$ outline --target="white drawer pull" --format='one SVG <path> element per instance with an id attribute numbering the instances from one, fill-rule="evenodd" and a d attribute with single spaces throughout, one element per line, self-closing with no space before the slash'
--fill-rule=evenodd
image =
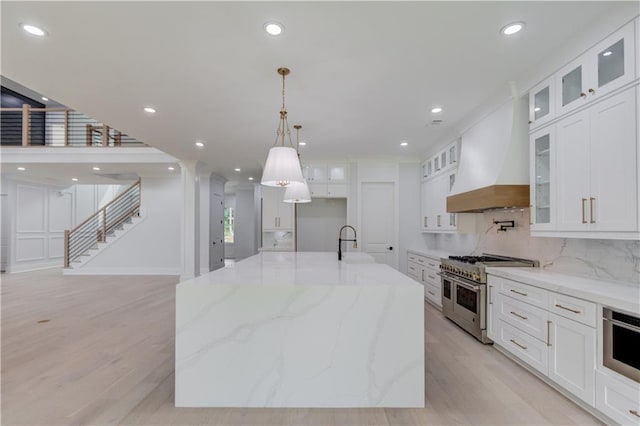
<path id="1" fill-rule="evenodd" d="M 525 350 L 527 349 L 527 347 L 520 344 L 513 339 L 510 339 L 510 341 L 519 347 Z"/>
<path id="2" fill-rule="evenodd" d="M 428 275 L 428 277 L 435 280 L 435 277 L 431 275 Z"/>
<path id="3" fill-rule="evenodd" d="M 510 312 L 510 313 L 515 316 L 520 318 L 527 321 L 528 317 L 523 316 L 513 311 Z"/>
<path id="4" fill-rule="evenodd" d="M 432 263 L 428 263 L 430 266 L 435 268 L 435 264 Z"/>
<path id="5" fill-rule="evenodd" d="M 636 410 L 629 410 L 629 412 L 637 417 L 640 417 L 640 413 Z"/>
<path id="6" fill-rule="evenodd" d="M 555 307 L 569 311 L 573 313 L 577 314 L 581 313 L 581 311 L 572 309 L 570 308 L 565 307 L 559 304 L 555 304 Z"/>
<path id="7" fill-rule="evenodd" d="M 528 296 L 528 294 L 526 293 L 521 292 L 511 289 L 509 290 L 512 292 L 518 294 L 522 296 Z"/>

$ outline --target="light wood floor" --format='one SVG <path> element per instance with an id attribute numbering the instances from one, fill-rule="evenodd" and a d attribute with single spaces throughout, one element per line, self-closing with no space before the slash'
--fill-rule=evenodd
<path id="1" fill-rule="evenodd" d="M 3 425 L 96 425 L 111 424 L 156 425 L 208 424 L 216 425 L 381 425 L 474 424 L 498 425 L 599 424 L 597 420 L 491 347 L 482 345 L 456 327 L 431 306 L 426 305 L 426 409 L 178 409 L 174 407 L 174 302 L 176 277 L 63 277 L 59 269 L 28 273 L 2 276 L 1 384 Z"/>

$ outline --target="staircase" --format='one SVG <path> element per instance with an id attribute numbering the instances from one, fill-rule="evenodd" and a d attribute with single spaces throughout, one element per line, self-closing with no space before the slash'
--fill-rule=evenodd
<path id="1" fill-rule="evenodd" d="M 81 264 L 91 255 L 91 251 L 100 249 L 101 245 L 107 244 L 107 239 L 117 238 L 119 233 L 123 232 L 127 226 L 134 223 L 139 219 L 141 196 L 141 180 L 139 180 L 99 210 L 73 229 L 65 231 L 64 252 L 64 268 L 70 268 L 75 264 Z"/>

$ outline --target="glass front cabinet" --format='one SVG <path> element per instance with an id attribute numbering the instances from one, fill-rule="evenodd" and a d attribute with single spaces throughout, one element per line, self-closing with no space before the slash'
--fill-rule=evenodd
<path id="1" fill-rule="evenodd" d="M 530 130 L 552 119 L 555 115 L 555 104 L 554 99 L 555 93 L 554 89 L 553 78 L 549 78 L 536 86 L 529 93 L 529 120 Z"/>
<path id="2" fill-rule="evenodd" d="M 530 134 L 530 158 L 532 162 L 530 169 L 531 170 L 530 183 L 530 221 L 532 230 L 551 230 L 554 223 L 555 179 L 555 132 L 553 127 Z"/>
<path id="3" fill-rule="evenodd" d="M 555 76 L 555 84 L 558 92 L 556 96 L 556 112 L 560 115 L 582 106 L 592 100 L 619 88 L 632 81 L 635 77 L 635 70 L 636 44 L 634 22 L 630 22 L 569 64 L 562 68 Z"/>

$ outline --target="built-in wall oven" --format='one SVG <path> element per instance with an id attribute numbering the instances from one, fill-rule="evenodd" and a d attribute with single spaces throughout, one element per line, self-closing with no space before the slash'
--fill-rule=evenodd
<path id="1" fill-rule="evenodd" d="M 607 308 L 603 308 L 603 365 L 637 382 L 640 382 L 640 318 L 626 313 L 620 312 Z"/>

